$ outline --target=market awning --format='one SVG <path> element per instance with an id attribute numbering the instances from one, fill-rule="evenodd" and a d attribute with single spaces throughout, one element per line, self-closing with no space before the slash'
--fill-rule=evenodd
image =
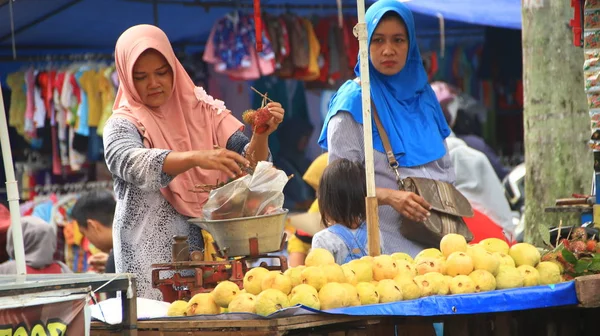
<path id="1" fill-rule="evenodd" d="M 74 50 L 96 52 L 112 52 L 116 39 L 124 30 L 133 25 L 143 23 L 154 23 L 157 18 L 160 27 L 166 32 L 172 42 L 202 45 L 216 19 L 235 8 L 236 4 L 251 5 L 251 0 L 157 0 L 156 8 L 150 0 L 105 0 L 101 1 L 87 0 L 20 0 L 13 3 L 14 22 L 16 45 L 20 55 L 38 52 L 53 53 L 57 51 L 68 52 L 69 47 Z M 440 28 L 438 14 L 444 18 L 446 34 L 453 30 L 463 31 L 473 24 L 481 26 L 485 25 L 521 29 L 521 9 L 520 0 L 413 0 L 406 3 L 415 13 L 415 22 L 418 33 L 426 35 L 437 34 Z M 300 15 L 312 15 L 335 14 L 336 0 L 262 0 L 265 10 L 273 12 L 289 10 Z M 0 0 L 0 54 L 10 54 L 11 44 L 11 22 L 8 1 Z M 356 15 L 356 2 L 351 0 L 342 0 L 345 14 Z M 251 8 L 246 7 L 242 9 L 251 12 Z M 367 5 L 375 1 L 367 0 Z"/>
<path id="2" fill-rule="evenodd" d="M 521 0 L 413 0 L 405 3 L 411 10 L 418 13 L 434 16 L 441 14 L 444 19 L 459 21 L 472 24 L 514 29 L 521 29 L 522 18 L 521 11 Z"/>

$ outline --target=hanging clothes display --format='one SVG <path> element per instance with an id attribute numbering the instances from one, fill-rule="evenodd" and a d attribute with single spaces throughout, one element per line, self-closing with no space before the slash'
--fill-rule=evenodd
<path id="1" fill-rule="evenodd" d="M 331 88 L 354 76 L 353 69 L 357 61 L 358 42 L 353 35 L 353 28 L 357 21 L 354 17 L 345 18 L 343 26 L 339 26 L 337 17 L 317 17 L 309 18 L 287 13 L 278 16 L 267 13 L 262 14 L 264 29 L 262 36 L 263 52 L 256 52 L 253 21 L 253 16 L 236 11 L 218 20 L 213 27 L 205 47 L 203 60 L 213 66 L 215 71 L 226 75 L 235 80 L 256 80 L 262 77 L 272 75 L 282 78 L 300 80 L 311 83 L 311 87 L 322 87 Z"/>
<path id="2" fill-rule="evenodd" d="M 265 32 L 263 32 L 263 51 L 257 52 L 255 47 L 254 18 L 250 15 L 245 15 L 237 11 L 227 15 L 216 22 L 211 31 L 205 49 L 203 60 L 206 62 L 214 65 L 217 72 L 228 74 L 230 77 L 241 80 L 253 80 L 258 78 L 262 75 L 268 75 L 273 73 L 275 69 L 275 56 Z"/>
<path id="3" fill-rule="evenodd" d="M 52 160 L 52 173 L 56 175 L 66 175 L 79 171 L 86 162 L 94 162 L 102 160 L 103 147 L 101 137 L 102 124 L 110 116 L 116 88 L 111 78 L 115 68 L 99 62 L 79 62 L 62 65 L 45 64 L 39 68 L 32 66 L 26 70 L 12 73 L 6 77 L 12 91 L 9 113 L 9 124 L 30 143 L 33 149 L 49 148 Z"/>

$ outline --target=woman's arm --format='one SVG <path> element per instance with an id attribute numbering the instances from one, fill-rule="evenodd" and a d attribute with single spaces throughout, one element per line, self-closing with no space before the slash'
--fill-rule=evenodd
<path id="1" fill-rule="evenodd" d="M 236 131 L 235 133 L 231 135 L 226 144 L 226 149 L 238 153 L 243 156 L 250 161 L 253 162 L 251 155 L 252 151 L 252 142 L 245 134 L 240 131 Z M 271 153 L 266 144 L 267 154 L 265 158 L 257 161 L 272 161 Z"/>
<path id="2" fill-rule="evenodd" d="M 215 149 L 213 150 L 207 150 L 180 152 L 171 151 L 166 157 L 163 164 L 163 172 L 172 176 L 175 176 L 188 170 L 195 167 L 212 170 L 219 170 L 227 173 L 230 177 L 234 178 L 241 175 L 242 171 L 240 165 L 248 166 L 249 162 L 238 153 L 225 149 Z"/>
<path id="3" fill-rule="evenodd" d="M 165 158 L 171 151 L 163 149 L 149 149 L 144 147 L 141 137 L 136 127 L 128 120 L 121 118 L 112 118 L 107 121 L 103 134 L 103 138 L 105 153 L 105 158 L 108 168 L 112 174 L 127 182 L 146 190 L 159 189 L 168 185 L 174 176 L 163 172 L 163 165 Z"/>
<path id="4" fill-rule="evenodd" d="M 263 135 L 253 134 L 252 138 L 250 139 L 248 147 L 246 150 L 245 157 L 250 161 L 255 163 L 261 161 L 265 161 L 270 157 L 270 152 L 268 146 L 268 136 Z"/>
<path id="5" fill-rule="evenodd" d="M 327 138 L 329 146 L 329 163 L 340 158 L 345 158 L 353 161 L 364 162 L 364 139 L 362 125 L 358 124 L 349 113 L 341 111 L 329 120 Z M 424 221 L 429 214 L 430 205 L 421 197 L 413 193 L 385 188 L 376 188 L 376 195 L 379 205 L 387 205 L 391 206 L 403 216 L 416 221 Z"/>
<path id="6" fill-rule="evenodd" d="M 118 177 L 143 189 L 149 190 L 162 188 L 168 185 L 173 177 L 190 169 L 197 166 L 204 169 L 213 169 L 225 171 L 233 177 L 242 173 L 238 164 L 246 165 L 250 163 L 237 153 L 223 149 L 200 151 L 177 152 L 163 149 L 149 149 L 145 147 L 136 127 L 126 119 L 120 118 L 112 118 L 107 123 L 104 130 L 105 159 L 109 170 Z"/>

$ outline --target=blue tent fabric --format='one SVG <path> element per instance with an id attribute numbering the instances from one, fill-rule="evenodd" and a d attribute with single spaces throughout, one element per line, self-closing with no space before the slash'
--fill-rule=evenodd
<path id="1" fill-rule="evenodd" d="M 16 30 L 60 8 L 67 8 L 15 35 L 17 46 L 69 46 L 79 49 L 83 48 L 96 52 L 103 50 L 111 52 L 120 33 L 132 25 L 144 23 L 154 23 L 153 4 L 119 0 L 21 0 L 13 3 Z M 521 0 L 412 0 L 406 4 L 415 14 L 416 29 L 418 33 L 439 32 L 439 21 L 436 16 L 439 12 L 445 19 L 446 31 L 463 28 L 475 25 L 481 26 L 485 25 L 517 29 L 521 28 Z M 180 3 L 158 5 L 158 24 L 167 34 L 172 42 L 204 43 L 214 22 L 234 8 L 217 7 L 208 9 L 198 6 L 187 6 Z M 0 42 L 1 54 L 10 54 L 10 33 L 9 6 L 5 2 L 0 8 L 0 37 L 4 37 Z M 335 5 L 335 0 L 263 0 L 263 4 L 269 5 L 298 4 L 323 4 Z M 316 9 L 289 9 L 293 12 L 301 15 L 334 14 L 336 9 Z M 356 16 L 356 0 L 343 0 L 343 4 L 349 7 L 344 12 Z M 271 12 L 284 11 L 283 7 L 279 9 L 265 9 Z M 253 3 L 249 0 L 239 0 L 243 3 Z M 21 48 L 20 55 L 25 54 L 26 50 Z M 367 4 L 375 2 L 372 0 L 366 0 Z"/>
<path id="2" fill-rule="evenodd" d="M 521 0 L 415 0 L 405 3 L 413 12 L 435 16 L 439 13 L 446 19 L 464 22 L 478 25 L 482 25 L 514 29 L 521 29 L 522 18 L 521 15 Z"/>
<path id="3" fill-rule="evenodd" d="M 434 316 L 464 314 L 491 313 L 535 309 L 578 304 L 574 281 L 554 285 L 519 288 L 470 294 L 439 296 L 431 296 L 413 300 L 367 306 L 350 307 L 328 310 L 327 313 L 354 315 L 390 315 L 413 316 Z"/>

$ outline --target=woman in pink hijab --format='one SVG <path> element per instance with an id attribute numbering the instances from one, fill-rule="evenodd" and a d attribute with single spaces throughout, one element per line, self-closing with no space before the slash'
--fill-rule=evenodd
<path id="1" fill-rule="evenodd" d="M 230 114 L 223 102 L 212 98 L 201 87 L 196 87 L 176 57 L 166 35 L 159 28 L 149 25 L 140 25 L 129 28 L 121 35 L 116 44 L 115 55 L 116 67 L 120 83 L 111 118 L 107 122 L 103 133 L 106 163 L 113 176 L 117 202 L 113 226 L 115 264 L 117 273 L 134 273 L 137 277 L 138 297 L 161 300 L 162 294 L 151 286 L 151 264 L 171 262 L 171 240 L 174 235 L 187 235 L 192 250 L 201 250 L 203 246 L 200 229 L 187 223 L 188 218 L 202 216 L 201 210 L 207 199 L 207 194 L 193 192 L 195 184 L 214 184 L 243 174 L 240 167 L 249 166 L 249 158 L 258 161 L 271 159 L 268 147 L 268 137 L 283 120 L 284 111 L 279 103 L 271 103 L 267 105 L 272 117 L 268 123 L 269 129 L 263 134 L 254 134 L 250 140 L 241 131 L 244 125 Z"/>

